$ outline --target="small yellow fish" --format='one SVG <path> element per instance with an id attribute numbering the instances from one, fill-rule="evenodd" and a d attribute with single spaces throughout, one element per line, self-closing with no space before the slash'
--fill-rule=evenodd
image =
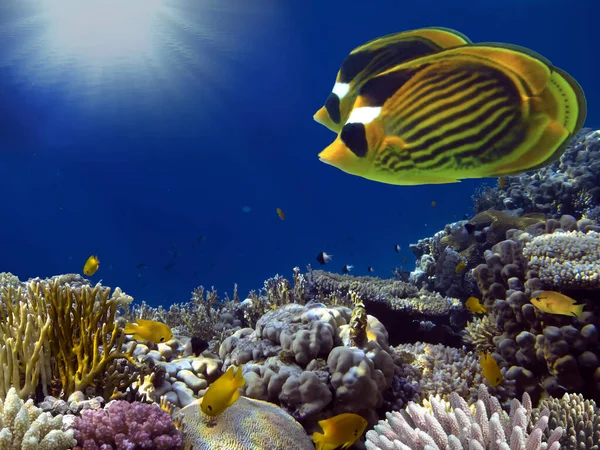
<path id="1" fill-rule="evenodd" d="M 133 334 L 133 339 L 148 341 L 155 343 L 161 343 L 166 342 L 172 339 L 173 334 L 169 326 L 161 322 L 151 320 L 137 319 L 136 323 L 127 323 L 124 329 L 124 333 L 128 335 Z"/>
<path id="2" fill-rule="evenodd" d="M 86 260 L 86 261 L 84 265 L 83 270 L 84 275 L 89 276 L 91 276 L 95 274 L 99 267 L 100 262 L 97 256 L 93 255 Z"/>
<path id="3" fill-rule="evenodd" d="M 435 200 L 433 201 L 431 201 L 431 207 L 436 207 L 437 203 Z"/>
<path id="4" fill-rule="evenodd" d="M 543 312 L 552 314 L 572 316 L 580 318 L 583 313 L 583 309 L 585 305 L 578 305 L 574 299 L 560 293 L 552 291 L 543 291 L 531 299 L 531 303 L 538 309 Z"/>
<path id="5" fill-rule="evenodd" d="M 475 297 L 471 296 L 467 300 L 465 304 L 468 310 L 475 314 L 482 314 L 487 313 L 487 309 L 484 305 L 480 303 L 480 300 Z"/>
<path id="6" fill-rule="evenodd" d="M 480 364 L 482 371 L 482 373 L 485 378 L 490 386 L 495 387 L 501 383 L 503 378 L 499 367 L 496 361 L 489 352 L 479 352 L 480 360 Z"/>
<path id="7" fill-rule="evenodd" d="M 339 448 L 346 449 L 352 446 L 362 435 L 368 423 L 362 416 L 352 413 L 342 413 L 328 419 L 319 421 L 318 423 L 324 433 L 314 432 L 312 438 L 316 446 L 316 450 L 333 450 Z"/>
<path id="8" fill-rule="evenodd" d="M 500 189 L 504 189 L 506 186 L 507 181 L 506 177 L 502 176 L 498 178 L 498 186 Z"/>
<path id="9" fill-rule="evenodd" d="M 276 210 L 277 214 L 281 220 L 285 220 L 285 215 L 281 208 L 277 208 Z"/>
<path id="10" fill-rule="evenodd" d="M 202 398 L 200 406 L 203 413 L 213 417 L 220 414 L 237 401 L 240 395 L 239 388 L 244 386 L 246 382 L 242 375 L 242 367 L 239 366 L 234 376 L 234 366 L 230 366 L 224 374 L 211 384 L 205 394 Z"/>
<path id="11" fill-rule="evenodd" d="M 462 260 L 456 265 L 455 272 L 458 276 L 459 275 L 463 272 L 467 265 L 467 262 L 464 260 Z"/>

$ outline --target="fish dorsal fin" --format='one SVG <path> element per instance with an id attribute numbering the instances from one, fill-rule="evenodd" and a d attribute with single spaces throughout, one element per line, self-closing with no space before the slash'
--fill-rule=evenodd
<path id="1" fill-rule="evenodd" d="M 246 382 L 243 376 L 242 371 L 242 366 L 239 366 L 237 369 L 235 376 L 235 383 L 238 388 L 245 386 Z"/>
<path id="2" fill-rule="evenodd" d="M 224 377 L 225 379 L 229 379 L 233 380 L 235 378 L 234 369 L 235 369 L 233 365 L 228 368 L 229 369 L 225 372 Z"/>
<path id="3" fill-rule="evenodd" d="M 418 70 L 413 67 L 404 68 L 404 64 L 385 72 L 373 78 L 364 84 L 360 90 L 359 97 L 356 102 L 355 107 L 363 107 L 367 106 L 376 107 L 381 106 L 390 98 L 405 84 L 411 79 Z"/>
<path id="4" fill-rule="evenodd" d="M 230 401 L 228 402 L 227 406 L 231 406 L 233 404 L 239 399 L 240 395 L 239 390 L 236 388 L 232 394 Z"/>
<path id="5" fill-rule="evenodd" d="M 327 435 L 327 432 L 330 427 L 331 419 L 330 421 L 331 417 L 330 419 L 325 419 L 318 422 L 318 424 L 322 429 L 324 434 Z"/>

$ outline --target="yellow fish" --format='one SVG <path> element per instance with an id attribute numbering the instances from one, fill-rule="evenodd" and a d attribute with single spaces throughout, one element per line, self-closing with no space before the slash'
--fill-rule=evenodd
<path id="1" fill-rule="evenodd" d="M 200 407 L 202 412 L 209 416 L 216 416 L 220 414 L 237 401 L 240 395 L 239 388 L 244 386 L 246 382 L 242 375 L 242 367 L 239 366 L 234 376 L 234 366 L 230 366 L 224 374 L 211 384 L 205 394 L 202 398 Z"/>
<path id="2" fill-rule="evenodd" d="M 460 33 L 451 29 L 434 27 L 413 30 L 387 35 L 370 41 L 352 50 L 342 63 L 337 75 L 334 86 L 324 105 L 314 116 L 314 120 L 338 134 L 347 120 L 359 90 L 371 77 L 409 60 L 437 52 L 441 50 L 472 43 L 467 37 Z"/>
<path id="3" fill-rule="evenodd" d="M 172 339 L 173 334 L 169 326 L 161 322 L 151 320 L 137 319 L 136 323 L 127 323 L 124 329 L 124 333 L 128 335 L 133 334 L 133 339 L 148 341 L 155 343 L 161 343 L 166 342 Z"/>
<path id="4" fill-rule="evenodd" d="M 352 413 L 342 413 L 328 419 L 319 421 L 318 423 L 324 433 L 314 432 L 312 438 L 317 450 L 333 450 L 339 448 L 346 449 L 352 446 L 362 435 L 368 423 L 362 416 Z"/>
<path id="5" fill-rule="evenodd" d="M 572 316 L 580 318 L 583 313 L 583 309 L 585 305 L 576 304 L 576 300 L 557 292 L 551 291 L 544 291 L 531 298 L 531 303 L 538 309 L 543 312 L 552 314 Z"/>
<path id="6" fill-rule="evenodd" d="M 455 272 L 458 276 L 459 275 L 463 272 L 467 265 L 467 263 L 465 260 L 461 260 L 456 266 L 455 268 Z"/>
<path id="7" fill-rule="evenodd" d="M 480 364 L 482 371 L 482 373 L 485 378 L 490 386 L 495 387 L 501 383 L 503 378 L 499 367 L 496 361 L 489 352 L 479 352 L 480 360 Z"/>
<path id="8" fill-rule="evenodd" d="M 471 296 L 467 300 L 465 304 L 468 310 L 475 314 L 482 314 L 487 313 L 487 309 L 484 305 L 480 303 L 480 300 L 475 297 Z"/>
<path id="9" fill-rule="evenodd" d="M 496 177 L 522 173 L 542 167 L 560 157 L 570 140 L 583 124 L 586 114 L 586 104 L 583 90 L 572 77 L 529 50 L 505 44 L 479 44 L 453 48 L 408 61 L 372 78 L 362 86 L 349 117 L 335 141 L 318 155 L 320 160 L 348 173 L 379 182 L 398 185 L 438 184 L 456 182 L 466 178 Z"/>
<path id="10" fill-rule="evenodd" d="M 276 211 L 278 216 L 281 220 L 285 220 L 285 215 L 283 211 L 281 210 L 283 209 L 277 208 Z"/>
<path id="11" fill-rule="evenodd" d="M 86 261 L 84 265 L 83 270 L 84 275 L 89 276 L 91 276 L 95 274 L 99 267 L 100 262 L 97 256 L 93 255 L 86 260 Z"/>

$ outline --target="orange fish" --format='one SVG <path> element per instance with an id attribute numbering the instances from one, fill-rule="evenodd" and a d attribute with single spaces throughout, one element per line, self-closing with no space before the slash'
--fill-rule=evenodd
<path id="1" fill-rule="evenodd" d="M 283 211 L 281 210 L 283 209 L 277 208 L 276 210 L 277 214 L 281 220 L 285 220 L 285 215 Z"/>

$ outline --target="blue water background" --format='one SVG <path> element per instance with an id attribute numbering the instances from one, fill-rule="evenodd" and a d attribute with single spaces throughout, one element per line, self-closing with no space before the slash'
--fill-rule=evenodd
<path id="1" fill-rule="evenodd" d="M 356 274 L 365 274 L 371 264 L 379 276 L 388 277 L 395 266 L 415 267 L 408 245 L 471 212 L 471 196 L 481 179 L 452 185 L 401 187 L 379 184 L 345 174 L 319 162 L 316 156 L 335 136 L 311 119 L 331 90 L 340 62 L 351 49 L 379 35 L 427 26 L 446 26 L 463 32 L 474 41 L 500 41 L 530 47 L 573 75 L 586 90 L 589 108 L 587 126 L 600 126 L 600 89 L 596 83 L 600 69 L 597 55 L 600 38 L 592 19 L 600 14 L 598 0 L 424 1 L 253 1 L 250 9 L 247 2 L 168 2 L 174 13 L 184 14 L 191 23 L 209 24 L 208 39 L 198 39 L 191 30 L 165 25 L 152 59 L 120 71 L 104 73 L 99 81 L 89 82 L 84 64 L 44 53 L 43 33 L 34 25 L 15 28 L 14 24 L 36 15 L 36 4 L 6 0 L 0 3 L 0 188 L 2 195 L 0 230 L 0 271 L 10 271 L 23 278 L 80 271 L 89 254 L 98 254 L 102 266 L 92 280 L 121 287 L 136 298 L 157 305 L 187 300 L 196 285 L 214 286 L 224 294 L 237 282 L 242 296 L 276 273 L 289 276 L 294 266 L 318 265 L 314 257 L 322 250 L 335 255 L 328 269 L 338 272 L 344 264 L 354 264 Z M 282 208 L 287 218 L 282 222 L 274 210 Z M 396 243 L 403 247 L 400 254 L 393 251 Z"/>

